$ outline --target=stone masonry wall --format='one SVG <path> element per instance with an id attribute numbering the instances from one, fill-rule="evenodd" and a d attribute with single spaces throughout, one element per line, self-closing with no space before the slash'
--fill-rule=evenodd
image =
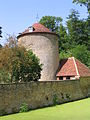
<path id="1" fill-rule="evenodd" d="M 85 77 L 87 78 L 81 78 L 80 80 L 76 80 L 58 81 L 46 81 L 32 82 L 28 83 L 10 84 L 0 84 L 0 115 L 5 114 L 13 113 L 18 112 L 22 103 L 27 103 L 29 109 L 34 109 L 47 106 L 53 105 L 54 101 L 54 97 L 57 96 L 58 103 L 62 103 L 66 102 L 80 99 L 85 98 L 89 96 L 90 96 L 90 77 Z"/>

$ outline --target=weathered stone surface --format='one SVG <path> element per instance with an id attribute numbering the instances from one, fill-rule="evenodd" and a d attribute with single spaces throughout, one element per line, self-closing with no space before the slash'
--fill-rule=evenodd
<path id="1" fill-rule="evenodd" d="M 46 81 L 51 80 L 55 80 L 56 78 L 56 72 L 58 68 L 59 64 L 59 57 L 58 42 L 58 36 L 56 34 L 44 33 L 29 33 L 31 34 L 27 34 L 22 36 L 18 38 L 18 45 L 24 46 L 27 50 L 33 49 L 32 50 L 40 59 L 40 61 L 43 65 L 43 69 L 41 75 L 41 80 L 43 81 L 48 80 Z"/>
<path id="2" fill-rule="evenodd" d="M 27 103 L 29 108 L 29 109 L 33 109 L 42 107 L 49 106 L 54 104 L 54 97 L 56 96 L 58 100 L 57 102 L 59 103 L 63 103 L 66 102 L 81 99 L 90 96 L 90 77 L 86 77 L 84 78 L 79 79 L 81 80 L 76 80 L 58 81 L 48 81 L 32 82 L 28 83 L 10 84 L 0 84 L 0 115 L 8 113 L 8 114 L 11 113 L 18 112 L 22 103 Z"/>

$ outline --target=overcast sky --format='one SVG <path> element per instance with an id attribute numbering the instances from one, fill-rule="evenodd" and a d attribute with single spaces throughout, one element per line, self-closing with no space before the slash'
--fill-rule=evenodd
<path id="1" fill-rule="evenodd" d="M 70 12 L 70 11 L 72 8 L 78 10 L 80 13 L 80 17 L 82 18 L 86 18 L 87 14 L 86 8 L 84 7 L 85 6 L 81 7 L 78 5 L 73 4 L 72 1 L 73 0 L 0 0 L 0 26 L 2 26 L 3 35 L 3 39 L 0 42 L 0 43 L 4 43 L 6 34 L 13 34 L 13 33 L 17 35 L 19 33 L 23 31 L 24 31 L 24 29 L 36 22 L 36 17 L 38 13 L 39 19 L 43 16 L 48 15 L 55 16 L 59 16 L 63 18 L 64 20 L 64 24 L 66 20 L 67 15 L 68 16 Z"/>

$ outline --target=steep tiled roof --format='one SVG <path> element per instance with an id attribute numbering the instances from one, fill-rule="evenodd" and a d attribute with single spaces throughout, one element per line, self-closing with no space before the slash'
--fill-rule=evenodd
<path id="1" fill-rule="evenodd" d="M 50 30 L 43 25 L 39 23 L 36 23 L 31 26 L 33 29 L 32 33 L 33 32 L 50 32 Z M 21 34 L 30 33 L 29 28 L 28 28 Z"/>
<path id="2" fill-rule="evenodd" d="M 43 25 L 39 23 L 36 23 L 31 26 L 35 29 L 35 32 L 50 32 L 50 30 Z"/>
<path id="3" fill-rule="evenodd" d="M 60 69 L 58 73 L 57 72 L 57 76 L 76 76 L 77 75 L 75 67 L 74 62 L 72 58 L 67 58 L 69 59 L 65 59 L 61 60 L 60 65 Z"/>
<path id="4" fill-rule="evenodd" d="M 82 77 L 85 76 L 90 76 L 90 69 L 85 65 L 79 61 L 80 60 L 75 59 L 78 70 L 78 71 L 81 77 L 82 75 Z"/>
<path id="5" fill-rule="evenodd" d="M 85 65 L 78 60 L 73 57 L 71 57 L 67 59 L 64 59 L 61 61 L 59 71 L 56 76 L 79 76 L 77 75 L 82 76 L 90 76 L 90 70 L 87 66 L 86 68 L 86 65 Z"/>

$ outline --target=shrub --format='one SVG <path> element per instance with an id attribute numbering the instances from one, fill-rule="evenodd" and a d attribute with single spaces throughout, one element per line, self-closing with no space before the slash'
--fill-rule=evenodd
<path id="1" fill-rule="evenodd" d="M 20 112 L 19 110 L 20 114 L 22 112 L 27 112 L 28 110 L 28 104 L 24 103 L 23 102 L 20 108 Z"/>
<path id="2" fill-rule="evenodd" d="M 38 57 L 34 54 L 33 53 L 31 50 L 27 51 L 24 47 L 21 47 L 17 46 L 15 42 L 10 42 L 12 43 L 7 43 L 9 44 L 5 46 L 0 49 L 0 82 L 4 83 L 9 82 L 13 83 L 14 81 L 14 83 L 18 82 L 22 82 L 37 81 L 40 79 L 42 67 L 42 64 L 40 64 L 40 61 Z"/>
<path id="3" fill-rule="evenodd" d="M 57 105 L 58 103 L 58 97 L 55 93 L 53 96 L 53 105 Z"/>
<path id="4" fill-rule="evenodd" d="M 69 101 L 71 98 L 70 94 L 66 94 L 66 97 Z"/>

